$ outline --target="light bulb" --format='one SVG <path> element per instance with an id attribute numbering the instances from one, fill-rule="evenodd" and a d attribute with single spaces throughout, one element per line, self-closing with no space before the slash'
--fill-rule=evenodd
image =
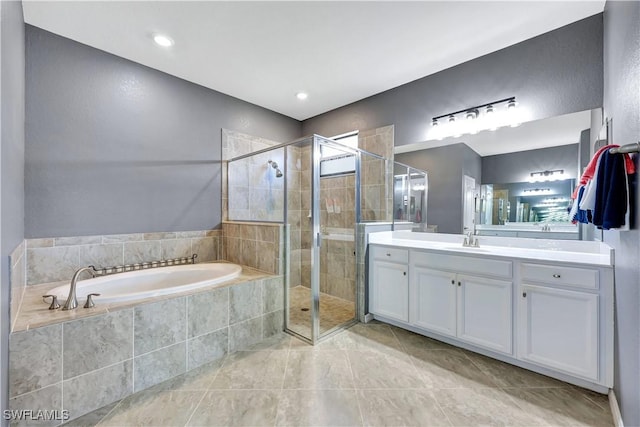
<path id="1" fill-rule="evenodd" d="M 165 35 L 159 34 L 155 34 L 153 37 L 154 42 L 160 46 L 165 47 L 169 47 L 174 45 L 174 40 L 169 37 Z"/>

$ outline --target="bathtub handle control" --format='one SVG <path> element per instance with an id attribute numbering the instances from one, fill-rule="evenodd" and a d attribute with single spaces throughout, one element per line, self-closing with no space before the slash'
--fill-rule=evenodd
<path id="1" fill-rule="evenodd" d="M 56 295 L 43 295 L 43 299 L 46 298 L 52 298 L 51 305 L 50 303 L 49 310 L 54 310 L 60 308 L 60 304 L 58 303 L 58 299 Z"/>
<path id="2" fill-rule="evenodd" d="M 87 295 L 87 299 L 85 305 L 82 307 L 87 308 L 91 308 L 95 306 L 95 304 L 92 297 L 96 296 L 100 296 L 102 294 L 96 293 L 91 293 Z"/>

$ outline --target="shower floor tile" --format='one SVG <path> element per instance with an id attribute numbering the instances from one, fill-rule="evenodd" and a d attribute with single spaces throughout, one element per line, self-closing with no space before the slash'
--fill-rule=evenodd
<path id="1" fill-rule="evenodd" d="M 324 293 L 320 293 L 320 332 L 322 334 L 344 323 L 354 319 L 355 315 L 355 303 Z M 289 329 L 307 338 L 311 338 L 311 290 L 303 286 L 297 286 L 290 289 L 290 316 L 288 325 Z"/>
<path id="2" fill-rule="evenodd" d="M 372 324 L 358 324 L 333 336 L 314 347 L 284 333 L 244 351 L 229 355 L 220 362 L 200 368 L 197 374 L 185 374 L 187 382 L 177 377 L 161 385 L 140 392 L 70 422 L 68 426 L 185 426 L 243 425 L 262 426 L 339 426 L 343 425 L 412 426 L 472 426 L 477 425 L 550 426 L 614 426 L 607 397 L 555 380 L 545 380 L 518 367 L 491 360 L 376 321 Z M 198 373 L 207 380 L 185 389 L 184 383 L 191 384 Z M 455 363 L 449 362 L 449 353 L 455 354 Z M 268 381 L 251 380 L 267 377 Z M 434 378 L 447 379 L 443 381 L 428 380 Z"/>

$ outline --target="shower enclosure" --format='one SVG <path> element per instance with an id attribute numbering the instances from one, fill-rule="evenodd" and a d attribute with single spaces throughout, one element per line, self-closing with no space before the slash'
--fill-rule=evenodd
<path id="1" fill-rule="evenodd" d="M 230 220 L 282 222 L 286 223 L 285 251 L 285 278 L 286 330 L 314 343 L 356 321 L 364 307 L 364 262 L 364 239 L 358 235 L 358 223 L 393 222 L 393 162 L 387 158 L 319 136 L 313 136 L 253 152 L 230 160 L 228 166 L 228 208 Z"/>

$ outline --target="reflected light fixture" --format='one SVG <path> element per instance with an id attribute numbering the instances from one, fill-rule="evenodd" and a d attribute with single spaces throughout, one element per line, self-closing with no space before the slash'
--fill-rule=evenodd
<path id="1" fill-rule="evenodd" d="M 165 47 L 170 47 L 174 45 L 175 44 L 172 38 L 162 34 L 154 34 L 153 37 L 154 42 L 160 46 Z"/>
<path id="2" fill-rule="evenodd" d="M 430 132 L 432 137 L 436 139 L 442 139 L 449 136 L 458 137 L 464 134 L 474 134 L 484 130 L 495 130 L 500 127 L 509 126 L 519 126 L 521 121 L 519 115 L 515 96 L 502 99 L 452 112 L 438 116 L 432 118 L 432 128 Z"/>
<path id="3" fill-rule="evenodd" d="M 296 95 L 297 99 L 300 100 L 306 100 L 308 98 L 308 94 L 304 92 L 298 92 Z"/>
<path id="4" fill-rule="evenodd" d="M 549 188 L 536 188 L 534 189 L 526 189 L 522 192 L 528 195 L 549 194 L 551 193 L 551 189 Z"/>
<path id="5" fill-rule="evenodd" d="M 553 181 L 565 179 L 564 170 L 559 169 L 557 170 L 547 170 L 543 171 L 531 172 L 530 175 L 529 182 L 534 182 Z"/>

